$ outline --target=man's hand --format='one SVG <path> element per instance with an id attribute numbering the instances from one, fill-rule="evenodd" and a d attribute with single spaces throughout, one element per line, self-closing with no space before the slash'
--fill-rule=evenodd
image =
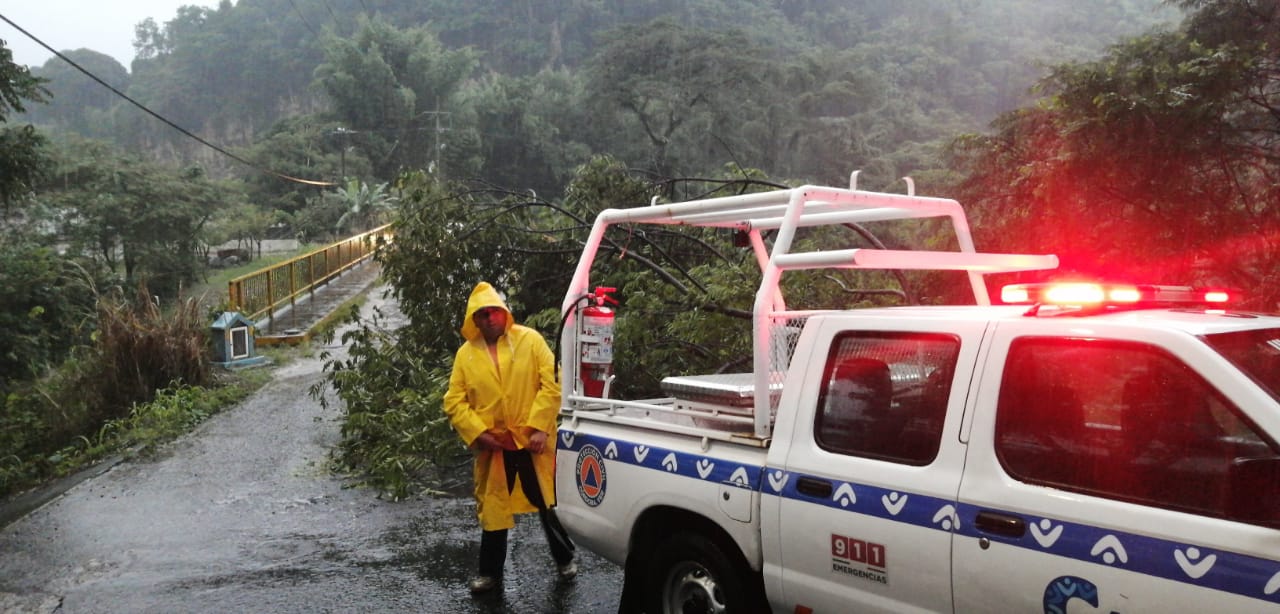
<path id="1" fill-rule="evenodd" d="M 486 431 L 478 436 L 471 444 L 472 449 L 480 451 L 489 451 L 502 449 L 502 445 L 496 436 Z"/>
<path id="2" fill-rule="evenodd" d="M 534 430 L 532 434 L 529 437 L 528 449 L 533 453 L 542 453 L 546 448 L 546 444 L 548 435 L 542 431 Z"/>

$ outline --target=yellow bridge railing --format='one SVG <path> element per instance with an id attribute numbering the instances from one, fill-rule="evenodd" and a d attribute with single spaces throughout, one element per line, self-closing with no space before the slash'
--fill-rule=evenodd
<path id="1" fill-rule="evenodd" d="M 385 225 L 269 267 L 231 280 L 228 288 L 230 309 L 241 313 L 251 320 L 258 321 L 261 317 L 273 318 L 275 313 L 287 305 L 292 306 L 299 296 L 312 292 L 350 268 L 371 257 L 378 247 L 390 241 L 393 234 L 390 225 Z"/>

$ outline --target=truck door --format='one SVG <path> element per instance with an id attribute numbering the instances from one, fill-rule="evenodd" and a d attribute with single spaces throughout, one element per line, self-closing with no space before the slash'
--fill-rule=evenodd
<path id="1" fill-rule="evenodd" d="M 766 581 L 775 611 L 860 612 L 946 611 L 951 609 L 950 556 L 952 532 L 957 527 L 955 502 L 965 451 L 956 437 L 985 322 L 912 322 L 905 328 L 900 318 L 884 321 L 862 316 L 821 322 L 802 395 L 798 395 L 795 420 L 780 424 L 775 436 L 786 443 L 780 459 L 771 456 L 762 487 L 762 531 L 766 550 Z"/>
<path id="2" fill-rule="evenodd" d="M 1002 322 L 993 333 L 987 367 L 973 405 L 968 457 L 960 495 L 960 531 L 955 543 L 955 611 L 1136 612 L 1185 611 L 1254 612 L 1277 608 L 1280 596 L 1280 509 L 1245 519 L 1236 507 L 1243 468 L 1255 460 L 1275 464 L 1277 446 L 1248 414 L 1275 413 L 1276 403 L 1189 334 L 1125 328 L 1094 322 L 1050 335 L 1039 321 Z M 1277 501 L 1275 477 L 1243 486 L 1260 501 Z"/>

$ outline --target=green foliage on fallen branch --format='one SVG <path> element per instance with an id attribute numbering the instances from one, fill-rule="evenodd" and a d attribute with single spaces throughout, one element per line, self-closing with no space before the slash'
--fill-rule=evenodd
<path id="1" fill-rule="evenodd" d="M 440 486 L 467 478 L 469 474 L 440 477 L 427 471 L 431 468 L 455 464 L 463 450 L 442 410 L 442 398 L 449 376 L 449 363 L 436 353 L 420 351 L 412 339 L 386 329 L 384 314 L 375 307 L 370 320 L 360 320 L 356 309 L 352 310 L 351 321 L 358 325 L 342 334 L 341 341 L 347 351 L 345 357 L 334 357 L 329 351 L 321 354 L 326 361 L 327 384 L 345 404 L 345 417 L 341 431 L 342 440 L 334 454 L 335 463 L 341 470 L 360 474 L 364 483 L 375 488 L 392 500 L 400 500 L 429 486 Z M 323 406 L 331 402 L 325 393 L 326 383 L 312 387 L 311 393 Z"/>
<path id="2" fill-rule="evenodd" d="M 503 292 L 517 322 L 539 329 L 553 347 L 558 344 L 562 301 L 593 221 L 603 209 L 648 206 L 655 197 L 668 202 L 731 195 L 780 188 L 753 171 L 727 167 L 725 177 L 654 181 L 642 179 L 612 158 L 599 157 L 580 167 L 561 202 L 546 202 L 534 195 L 486 186 L 443 186 L 423 174 L 403 176 L 394 241 L 377 255 L 407 323 L 397 329 L 379 312 L 342 336 L 346 357 L 327 357 L 327 381 L 346 408 L 341 442 L 335 456 L 338 465 L 395 500 L 427 488 L 467 481 L 466 453 L 443 413 L 442 403 L 467 297 L 475 283 L 488 280 Z M 751 249 L 734 246 L 732 232 L 710 228 L 661 228 L 620 225 L 605 233 L 592 275 L 592 285 L 617 287 L 621 298 L 615 350 L 616 396 L 634 398 L 656 396 L 659 380 L 666 375 L 750 370 L 750 315 L 759 269 Z M 823 307 L 868 300 L 843 290 L 860 284 L 841 272 L 830 277 L 796 275 L 787 289 Z M 853 230 L 835 229 L 839 238 L 856 247 L 864 241 Z M 312 395 L 326 403 L 324 385 L 313 388 Z"/>

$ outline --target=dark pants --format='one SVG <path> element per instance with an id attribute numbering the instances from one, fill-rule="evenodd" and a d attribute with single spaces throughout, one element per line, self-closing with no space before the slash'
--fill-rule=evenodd
<path id="1" fill-rule="evenodd" d="M 568 564 L 573 558 L 574 546 L 565 530 L 559 522 L 553 509 L 548 508 L 543 498 L 530 453 L 526 450 L 504 451 L 503 456 L 509 494 L 513 489 L 518 475 L 524 495 L 539 511 L 540 520 L 554 559 L 557 565 Z M 482 531 L 479 568 L 480 575 L 501 578 L 505 564 L 508 530 Z"/>

